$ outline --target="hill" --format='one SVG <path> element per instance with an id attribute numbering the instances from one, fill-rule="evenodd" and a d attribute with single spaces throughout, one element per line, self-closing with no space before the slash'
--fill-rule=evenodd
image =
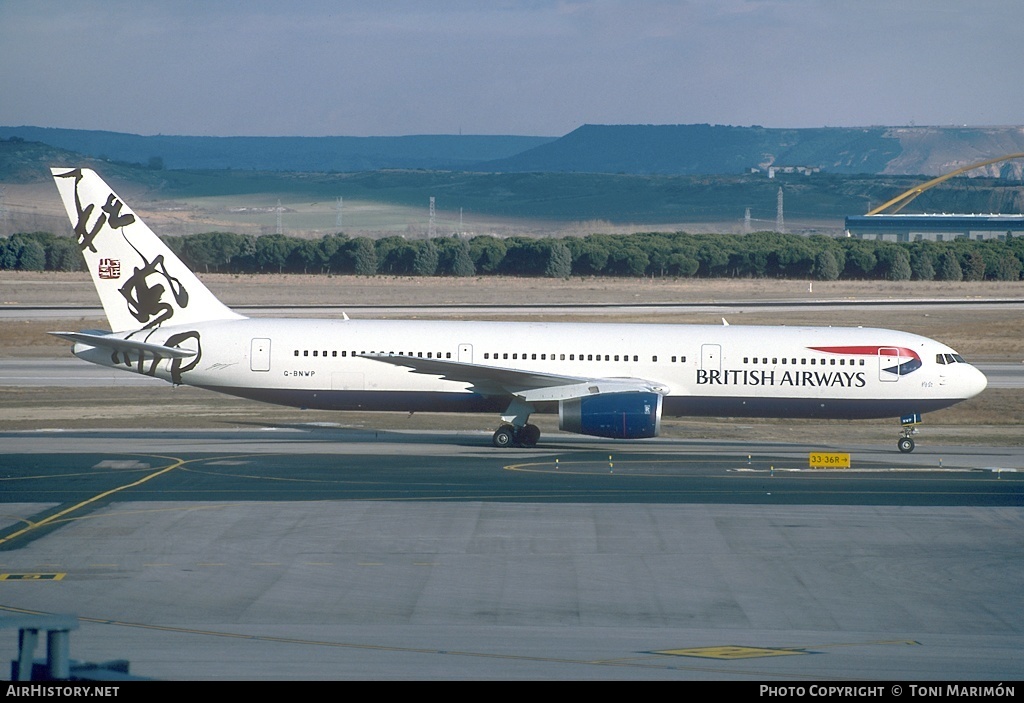
<path id="1" fill-rule="evenodd" d="M 693 175 L 708 174 L 737 174 L 770 167 L 809 167 L 836 174 L 939 175 L 982 160 L 1024 151 L 1024 127 L 963 128 L 927 127 L 900 127 L 776 129 L 699 124 L 695 125 L 585 125 L 563 137 L 510 157 L 479 166 L 487 170 L 507 172 L 584 172 Z M 991 166 L 983 175 L 1021 178 L 1020 162 Z"/>
<path id="2" fill-rule="evenodd" d="M 353 172 L 393 168 L 460 169 L 485 161 L 504 158 L 551 141 L 552 137 L 454 135 L 425 135 L 394 137 L 204 137 L 159 135 L 149 136 L 103 131 L 23 127 L 0 127 L 0 139 L 20 138 L 74 151 L 94 158 L 140 164 L 158 164 L 167 169 L 225 169 L 318 172 Z"/>
<path id="3" fill-rule="evenodd" d="M 881 173 L 901 152 L 898 141 L 887 137 L 885 128 L 855 129 L 773 129 L 699 124 L 695 125 L 585 125 L 558 140 L 483 166 L 498 171 L 537 171 L 616 172 L 646 174 L 737 174 L 773 165 L 814 166 L 836 173 Z"/>
<path id="4" fill-rule="evenodd" d="M 426 227 L 428 199 L 436 198 L 439 231 L 462 231 L 463 213 L 467 230 L 500 231 L 506 226 L 538 232 L 561 231 L 564 223 L 603 221 L 606 225 L 698 227 L 697 231 L 740 231 L 748 207 L 756 229 L 774 227 L 778 190 L 784 189 L 787 225 L 795 231 L 841 231 L 845 215 L 858 214 L 921 182 L 921 177 L 879 175 L 783 174 L 769 180 L 763 173 L 715 176 L 578 173 L 484 173 L 464 171 L 394 170 L 325 174 L 257 171 L 163 170 L 99 161 L 40 143 L 0 140 L 0 184 L 6 188 L 5 215 L 0 218 L 0 235 L 37 230 L 62 231 L 67 225 L 48 172 L 51 165 L 82 165 L 96 168 L 112 185 L 166 231 L 180 233 L 224 229 L 248 233 L 273 232 L 277 200 L 286 208 L 286 227 L 291 233 L 334 231 L 338 196 L 345 197 L 345 231 L 416 232 Z M 1024 207 L 1024 188 L 1018 183 L 988 178 L 955 178 L 926 193 L 913 203 L 913 212 L 1021 212 Z"/>
<path id="5" fill-rule="evenodd" d="M 699 124 L 695 125 L 585 125 L 562 137 L 428 135 L 395 137 L 228 137 L 144 136 L 111 132 L 0 126 L 0 139 L 16 138 L 41 142 L 103 160 L 148 165 L 156 169 L 195 169 L 312 172 L 356 172 L 389 169 L 411 169 L 516 173 L 530 172 L 665 175 L 741 174 L 773 167 L 806 167 L 833 174 L 940 175 L 975 162 L 1024 151 L 1024 127 L 891 127 L 784 129 Z M 1022 180 L 1022 161 L 992 165 L 971 174 Z"/>

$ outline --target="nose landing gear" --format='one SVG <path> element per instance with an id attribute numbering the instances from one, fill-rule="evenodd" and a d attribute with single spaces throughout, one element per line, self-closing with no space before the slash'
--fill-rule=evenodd
<path id="1" fill-rule="evenodd" d="M 909 453 L 913 451 L 916 445 L 914 440 L 909 436 L 912 434 L 912 430 L 904 430 L 897 442 L 898 449 L 902 453 Z"/>
<path id="2" fill-rule="evenodd" d="M 917 431 L 916 424 L 921 421 L 919 413 L 914 415 L 900 418 L 903 426 L 897 443 L 897 447 L 901 453 L 909 453 L 914 451 L 916 444 L 912 437 Z"/>

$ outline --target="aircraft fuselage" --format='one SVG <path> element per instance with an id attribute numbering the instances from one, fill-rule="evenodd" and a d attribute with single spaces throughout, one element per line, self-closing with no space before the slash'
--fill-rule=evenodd
<path id="1" fill-rule="evenodd" d="M 169 359 L 145 352 L 118 352 L 77 344 L 75 353 L 88 361 L 128 369 L 179 383 L 270 402 L 309 408 L 342 410 L 459 411 L 499 412 L 509 403 L 506 395 L 379 361 L 375 356 L 444 360 L 483 367 L 602 379 L 628 378 L 653 379 L 665 390 L 664 414 L 675 416 L 723 416 L 821 418 L 862 418 L 889 417 L 941 409 L 976 394 L 985 386 L 984 376 L 968 363 L 951 361 L 956 352 L 942 343 L 911 333 L 871 328 L 728 326 L 706 325 L 356 320 L 256 318 L 154 329 L 130 338 L 199 352 L 193 359 Z M 552 402 L 536 402 L 537 411 L 553 410 Z"/>

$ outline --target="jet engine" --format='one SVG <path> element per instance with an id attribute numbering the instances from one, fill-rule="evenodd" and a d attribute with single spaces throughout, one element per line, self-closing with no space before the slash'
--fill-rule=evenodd
<path id="1" fill-rule="evenodd" d="M 561 430 L 580 434 L 620 439 L 652 438 L 659 434 L 662 409 L 662 397 L 659 393 L 638 391 L 599 394 L 559 401 L 559 426 Z"/>

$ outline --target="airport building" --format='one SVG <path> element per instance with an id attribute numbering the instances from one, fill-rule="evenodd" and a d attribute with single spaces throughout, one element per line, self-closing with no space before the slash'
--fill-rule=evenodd
<path id="1" fill-rule="evenodd" d="M 881 214 L 877 215 L 846 216 L 845 229 L 847 236 L 868 239 L 902 242 L 927 240 L 936 241 L 949 241 L 957 239 L 970 239 L 974 240 L 997 239 L 1004 240 L 1010 237 L 1024 235 L 1024 215 L 1012 214 Z"/>

